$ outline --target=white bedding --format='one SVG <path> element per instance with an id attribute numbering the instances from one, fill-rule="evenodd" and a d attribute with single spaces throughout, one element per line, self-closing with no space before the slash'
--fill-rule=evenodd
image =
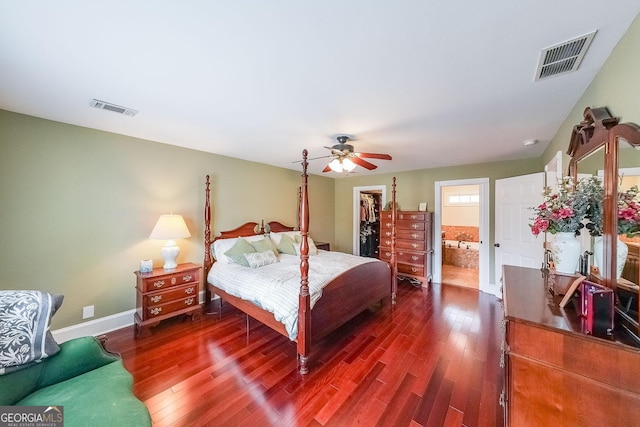
<path id="1" fill-rule="evenodd" d="M 279 262 L 258 268 L 245 267 L 238 264 L 227 264 L 219 262 L 214 263 L 207 277 L 208 282 L 230 294 L 252 302 L 264 309 L 274 314 L 275 319 L 283 323 L 291 340 L 295 340 L 297 336 L 298 318 L 298 308 L 300 281 L 300 257 L 291 255 L 279 254 Z M 318 254 L 309 257 L 309 286 L 311 305 L 311 309 L 322 295 L 322 288 L 341 273 L 356 266 L 370 262 L 382 262 L 376 259 L 361 257 L 343 253 L 320 250 Z"/>

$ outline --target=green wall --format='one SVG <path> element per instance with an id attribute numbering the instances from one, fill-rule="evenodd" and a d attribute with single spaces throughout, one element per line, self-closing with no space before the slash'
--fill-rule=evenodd
<path id="1" fill-rule="evenodd" d="M 66 300 L 53 320 L 52 329 L 82 323 L 82 306 L 95 305 L 95 319 L 135 308 L 135 272 L 141 259 L 152 258 L 155 266 L 163 265 L 160 249 L 164 242 L 147 239 L 160 213 L 182 214 L 193 237 L 177 241 L 181 249 L 177 262 L 203 263 L 203 222 L 205 175 L 211 175 L 212 229 L 214 233 L 235 227 L 246 221 L 275 220 L 292 225 L 296 225 L 297 191 L 300 184 L 300 172 L 46 120 L 0 110 L 0 196 L 2 200 L 0 236 L 0 289 L 37 289 L 63 294 Z M 309 228 L 315 240 L 333 242 L 334 224 L 334 191 L 332 179 L 313 175 L 310 179 L 310 213 L 315 220 Z"/>
<path id="2" fill-rule="evenodd" d="M 567 151 L 573 127 L 583 119 L 583 113 L 586 107 L 608 107 L 612 115 L 621 118 L 620 122 L 633 122 L 640 125 L 640 70 L 640 15 L 638 15 L 585 92 L 572 110 L 543 154 L 543 164 L 549 163 L 557 151 L 563 152 L 563 167 L 566 173 L 569 161 Z"/>
<path id="3" fill-rule="evenodd" d="M 429 211 L 433 211 L 435 204 L 435 182 L 462 179 L 489 178 L 490 200 L 490 280 L 493 284 L 494 254 L 493 248 L 494 226 L 494 207 L 495 203 L 493 190 L 496 179 L 517 176 L 538 172 L 543 169 L 539 158 L 442 168 L 438 168 L 362 177 L 352 177 L 336 180 L 335 222 L 336 226 L 335 241 L 335 246 L 337 250 L 351 253 L 353 244 L 353 187 L 380 185 L 386 186 L 387 200 L 391 200 L 392 178 L 396 177 L 397 202 L 402 210 L 417 210 L 419 202 L 427 202 Z"/>
<path id="4" fill-rule="evenodd" d="M 39 289 L 64 294 L 65 302 L 53 321 L 53 330 L 82 322 L 82 307 L 95 304 L 95 318 L 122 312 L 135 307 L 134 274 L 140 259 L 152 258 L 157 266 L 163 264 L 159 251 L 164 242 L 148 240 L 148 236 L 159 215 L 172 212 L 183 215 L 192 234 L 191 238 L 178 241 L 182 251 L 177 261 L 202 263 L 204 181 L 206 173 L 212 176 L 212 228 L 214 232 L 235 227 L 245 221 L 275 220 L 294 225 L 300 172 L 50 121 L 0 110 L 0 222 L 0 273 L 0 289 Z M 558 150 L 566 152 L 572 127 L 581 120 L 584 107 L 606 106 L 623 121 L 640 123 L 640 81 L 637 77 L 640 66 L 640 21 L 638 17 L 565 121 L 541 158 L 339 179 L 310 176 L 310 232 L 316 240 L 330 242 L 334 250 L 352 252 L 352 192 L 356 186 L 386 185 L 390 197 L 392 175 L 397 177 L 398 202 L 404 210 L 415 209 L 419 202 L 426 201 L 432 211 L 434 204 L 434 183 L 438 181 L 489 177 L 490 181 L 490 235 L 493 240 L 494 205 L 493 186 L 496 179 L 541 171 Z M 490 280 L 494 280 L 492 249 Z"/>

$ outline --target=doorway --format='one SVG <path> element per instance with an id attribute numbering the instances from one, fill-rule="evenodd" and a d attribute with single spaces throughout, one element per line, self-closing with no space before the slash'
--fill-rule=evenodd
<path id="1" fill-rule="evenodd" d="M 386 186 L 382 185 L 353 187 L 353 254 L 359 256 L 378 257 L 379 234 L 379 215 L 386 203 Z"/>
<path id="2" fill-rule="evenodd" d="M 446 181 L 435 182 L 434 242 L 434 282 L 446 283 L 478 289 L 485 292 L 490 292 L 488 276 L 489 270 L 488 238 L 489 228 L 489 178 L 484 178 L 474 179 Z"/>

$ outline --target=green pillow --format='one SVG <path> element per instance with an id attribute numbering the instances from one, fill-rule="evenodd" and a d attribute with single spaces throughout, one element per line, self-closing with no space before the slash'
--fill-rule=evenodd
<path id="1" fill-rule="evenodd" d="M 285 234 L 283 234 L 281 238 L 280 242 L 277 247 L 277 250 L 281 253 L 289 254 L 292 255 L 296 255 L 296 251 L 294 245 L 294 240 L 289 236 Z"/>
<path id="2" fill-rule="evenodd" d="M 238 264 L 249 267 L 249 264 L 247 260 L 244 255 L 246 253 L 252 253 L 256 252 L 253 246 L 248 241 L 243 238 L 238 238 L 235 244 L 228 250 L 224 254 Z"/>
<path id="3" fill-rule="evenodd" d="M 277 257 L 277 252 L 274 250 L 273 245 L 271 239 L 265 238 L 255 241 L 251 241 L 250 243 L 255 250 L 255 252 L 261 253 L 269 250 L 272 251 Z"/>

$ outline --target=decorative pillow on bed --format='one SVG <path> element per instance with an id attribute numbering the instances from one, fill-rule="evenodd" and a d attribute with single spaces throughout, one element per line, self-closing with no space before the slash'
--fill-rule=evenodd
<path id="1" fill-rule="evenodd" d="M 228 238 L 226 239 L 218 239 L 214 241 L 211 248 L 212 254 L 214 258 L 217 262 L 221 262 L 225 264 L 231 264 L 237 262 L 225 255 L 225 252 L 232 248 L 239 238 Z M 258 235 L 254 236 L 243 237 L 246 241 L 251 242 L 264 239 L 264 235 Z"/>
<path id="2" fill-rule="evenodd" d="M 249 253 L 245 253 L 244 255 L 250 267 L 255 268 L 261 267 L 279 262 L 272 249 L 268 249 L 262 252 Z"/>
<path id="3" fill-rule="evenodd" d="M 295 240 L 295 236 L 300 235 L 300 231 L 288 231 L 284 232 L 272 232 L 268 235 L 273 242 L 276 247 L 280 244 L 283 235 L 284 236 L 289 236 L 290 238 Z"/>
<path id="4" fill-rule="evenodd" d="M 25 367 L 57 353 L 60 349 L 50 332 L 50 322 L 52 317 L 61 305 L 64 297 L 44 292 L 28 290 L 9 290 L 0 292 L 0 374 L 5 374 Z"/>
<path id="5" fill-rule="evenodd" d="M 256 252 L 261 253 L 259 252 L 270 251 L 275 255 L 273 256 L 277 256 L 277 250 L 274 246 L 271 239 L 269 238 L 262 238 L 262 239 L 250 242 L 251 246 L 252 245 Z"/>
<path id="6" fill-rule="evenodd" d="M 232 247 L 224 253 L 224 254 L 236 263 L 244 266 L 249 267 L 245 254 L 250 253 L 255 253 L 256 251 L 250 242 L 249 242 L 243 238 L 238 238 Z"/>
<path id="7" fill-rule="evenodd" d="M 309 250 L 308 254 L 311 255 L 316 255 L 318 254 L 318 250 L 312 238 L 308 236 L 307 235 L 307 240 L 309 248 Z M 296 241 L 298 247 L 297 252 L 298 256 L 299 254 L 299 247 L 302 240 L 302 236 L 300 235 L 296 235 L 295 238 L 295 243 Z"/>
<path id="8" fill-rule="evenodd" d="M 277 250 L 281 253 L 293 255 L 296 255 L 295 243 L 294 239 L 289 236 L 285 234 L 281 236 L 279 244 L 277 246 Z"/>

